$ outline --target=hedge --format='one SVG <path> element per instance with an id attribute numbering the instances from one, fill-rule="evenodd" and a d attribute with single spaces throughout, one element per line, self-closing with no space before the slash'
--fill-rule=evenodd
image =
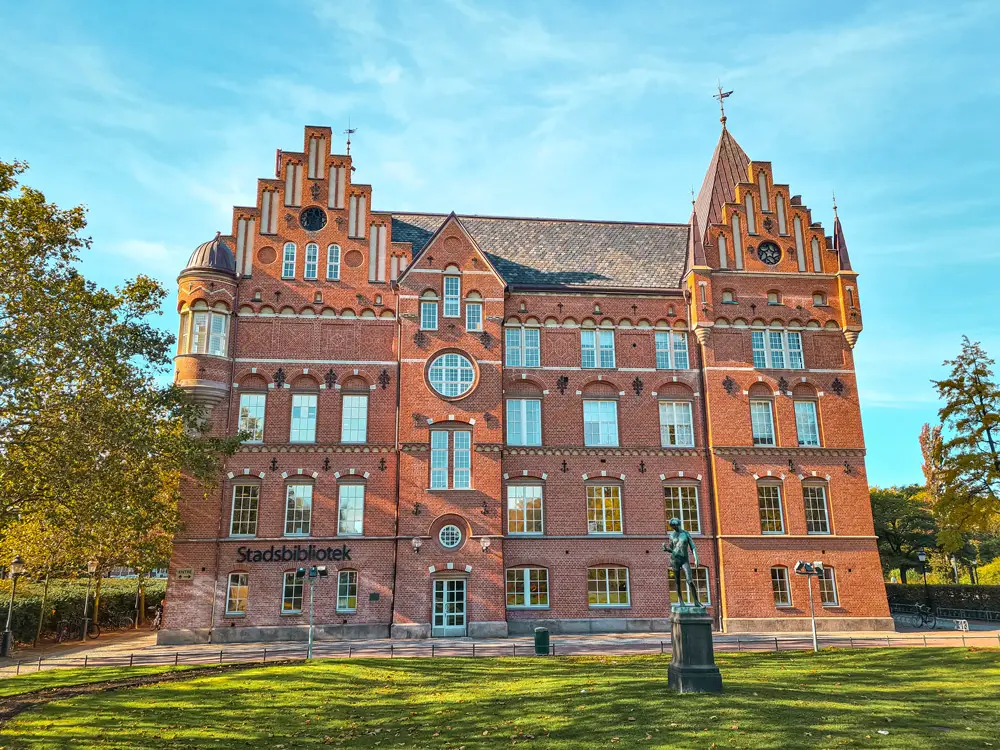
<path id="1" fill-rule="evenodd" d="M 57 625 L 62 619 L 71 620 L 78 629 L 83 614 L 83 604 L 87 589 L 87 580 L 50 580 L 46 601 L 43 636 L 54 633 Z M 42 599 L 43 583 L 20 580 L 17 587 L 12 626 L 15 640 L 22 643 L 30 643 L 35 636 Z M 101 607 L 99 623 L 102 627 L 107 627 L 134 613 L 137 579 L 103 579 L 101 586 Z M 145 581 L 145 599 L 147 611 L 160 603 L 165 596 L 166 580 L 153 579 Z M 0 630 L 6 622 L 11 586 L 11 580 L 0 580 Z M 89 609 L 93 607 L 94 586 L 92 585 Z"/>
<path id="2" fill-rule="evenodd" d="M 975 585 L 933 584 L 928 586 L 930 599 L 935 607 L 976 610 L 987 610 L 1000 611 L 1000 585 Z M 923 584 L 886 584 L 887 595 L 890 604 L 924 604 L 927 599 Z"/>

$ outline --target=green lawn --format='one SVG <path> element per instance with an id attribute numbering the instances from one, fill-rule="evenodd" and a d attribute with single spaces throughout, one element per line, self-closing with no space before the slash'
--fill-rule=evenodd
<path id="1" fill-rule="evenodd" d="M 14 696 L 29 692 L 92 683 L 159 673 L 189 669 L 191 667 L 175 667 L 171 665 L 128 668 L 110 667 L 102 667 L 82 669 L 53 669 L 35 673 L 28 673 L 9 678 L 0 678 L 0 698 Z"/>
<path id="2" fill-rule="evenodd" d="M 718 696 L 672 694 L 665 689 L 668 657 L 338 660 L 260 668 L 68 699 L 19 716 L 0 733 L 3 748 L 296 748 L 328 745 L 355 748 L 463 748 L 473 750 L 515 745 L 531 748 L 821 748 L 828 747 L 937 748 L 1000 747 L 1000 650 L 894 649 L 800 653 L 719 655 L 726 692 Z"/>

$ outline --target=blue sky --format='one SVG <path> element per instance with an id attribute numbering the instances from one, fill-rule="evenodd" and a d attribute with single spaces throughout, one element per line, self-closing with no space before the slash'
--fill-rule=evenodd
<path id="1" fill-rule="evenodd" d="M 0 5 L 0 158 L 30 161 L 29 182 L 63 205 L 86 203 L 95 247 L 84 263 L 88 275 L 107 286 L 138 273 L 152 274 L 173 289 L 176 274 L 197 244 L 230 227 L 232 205 L 252 203 L 256 177 L 272 176 L 275 148 L 300 149 L 304 124 L 358 127 L 353 149 L 358 180 L 374 185 L 374 208 L 651 221 L 687 221 L 691 187 L 699 187 L 719 133 L 716 80 L 736 91 L 727 103 L 730 129 L 752 159 L 772 160 L 777 181 L 789 183 L 827 228 L 832 227 L 831 190 L 836 190 L 867 323 L 856 350 L 872 484 L 919 481 L 918 431 L 938 408 L 930 382 L 967 333 L 1000 357 L 997 303 L 1000 146 L 995 134 L 1000 118 L 1000 2 L 801 3 L 556 2 L 486 3 L 457 0 L 124 3 L 35 1 Z M 172 331 L 177 323 L 171 301 L 161 323 Z"/>

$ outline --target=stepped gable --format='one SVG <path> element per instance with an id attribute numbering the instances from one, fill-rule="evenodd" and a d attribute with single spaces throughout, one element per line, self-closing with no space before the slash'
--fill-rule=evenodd
<path id="1" fill-rule="evenodd" d="M 663 224 L 461 215 L 457 217 L 508 284 L 521 287 L 570 287 L 644 289 L 678 289 L 685 268 L 689 228 L 687 224 Z M 411 242 L 415 258 L 448 216 L 444 214 L 392 212 L 392 236 L 395 242 Z"/>

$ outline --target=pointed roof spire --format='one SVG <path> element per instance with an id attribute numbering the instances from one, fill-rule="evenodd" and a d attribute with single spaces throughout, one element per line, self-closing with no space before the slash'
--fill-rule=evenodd
<path id="1" fill-rule="evenodd" d="M 850 262 L 847 245 L 842 226 L 837 211 L 836 199 L 834 194 L 833 199 L 833 204 L 835 219 L 834 225 L 833 248 L 838 255 L 840 271 L 851 271 L 853 270 Z"/>
<path id="2" fill-rule="evenodd" d="M 722 221 L 722 207 L 735 199 L 735 185 L 748 179 L 749 158 L 727 129 L 724 128 L 713 155 L 701 188 L 695 201 L 694 209 L 701 232 L 706 232 L 711 225 Z"/>
<path id="3" fill-rule="evenodd" d="M 704 249 L 702 237 L 702 233 L 700 229 L 696 212 L 693 207 L 690 220 L 690 224 L 687 265 L 689 270 L 695 267 L 703 267 L 708 265 Z"/>

